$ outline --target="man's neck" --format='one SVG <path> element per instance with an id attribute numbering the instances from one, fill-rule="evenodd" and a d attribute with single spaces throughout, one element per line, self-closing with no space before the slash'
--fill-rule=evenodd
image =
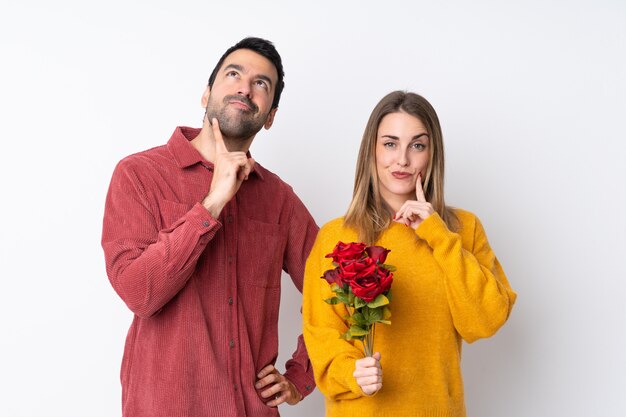
<path id="1" fill-rule="evenodd" d="M 205 121 L 199 135 L 190 141 L 191 145 L 194 146 L 205 160 L 212 163 L 215 163 L 215 140 L 211 126 Z M 239 151 L 247 153 L 254 138 L 254 136 L 245 141 L 239 140 L 234 140 L 224 136 L 224 142 L 229 152 L 234 152 Z"/>

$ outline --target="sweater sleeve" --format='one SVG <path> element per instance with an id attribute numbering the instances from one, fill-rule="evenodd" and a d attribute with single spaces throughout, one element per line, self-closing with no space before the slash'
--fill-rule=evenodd
<path id="1" fill-rule="evenodd" d="M 103 225 L 102 244 L 105 255 L 107 274 L 114 289 L 133 312 L 140 317 L 150 317 L 159 312 L 186 284 L 194 269 L 199 256 L 221 226 L 219 222 L 211 217 L 208 211 L 198 203 L 192 207 L 181 207 L 171 208 L 169 215 L 179 219 L 169 226 L 159 231 L 157 218 L 160 214 L 147 197 L 147 194 L 131 164 L 124 160 L 115 168 L 106 200 Z"/>
<path id="2" fill-rule="evenodd" d="M 479 339 L 492 336 L 507 320 L 516 299 L 516 294 L 511 288 L 502 268 L 489 244 L 484 230 L 478 218 L 467 213 L 463 215 L 462 230 L 458 233 L 451 232 L 439 215 L 435 213 L 421 223 L 416 232 L 432 249 L 434 258 L 444 273 L 446 292 L 455 328 L 464 340 L 470 343 Z"/>
<path id="3" fill-rule="evenodd" d="M 320 278 L 325 270 L 332 268 L 331 260 L 324 258 L 325 254 L 330 252 L 337 242 L 331 243 L 325 237 L 325 232 L 323 228 L 319 234 L 306 264 L 303 297 L 303 332 L 307 348 L 314 372 L 315 380 L 319 389 L 328 399 L 335 400 L 355 399 L 364 396 L 353 375 L 356 360 L 363 357 L 363 352 L 352 343 L 341 339 L 340 335 L 348 329 L 343 317 L 349 313 L 342 303 L 332 306 L 328 304 L 323 300 L 334 296 L 327 282 Z"/>

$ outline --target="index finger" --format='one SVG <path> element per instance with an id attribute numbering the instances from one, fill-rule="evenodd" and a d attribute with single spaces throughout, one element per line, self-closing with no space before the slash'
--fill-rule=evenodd
<path id="1" fill-rule="evenodd" d="M 422 186 L 421 179 L 422 181 L 422 177 L 421 173 L 419 173 L 417 179 L 415 188 L 416 192 L 417 201 L 422 202 L 427 202 L 424 193 Z"/>
<path id="2" fill-rule="evenodd" d="M 270 364 L 265 367 L 257 374 L 257 378 L 261 379 L 266 376 L 274 372 L 275 371 L 275 367 L 274 366 Z"/>
<path id="3" fill-rule="evenodd" d="M 216 151 L 222 153 L 228 152 L 228 150 L 225 145 L 221 132 L 217 118 L 213 118 L 211 123 L 213 134 L 215 141 Z"/>

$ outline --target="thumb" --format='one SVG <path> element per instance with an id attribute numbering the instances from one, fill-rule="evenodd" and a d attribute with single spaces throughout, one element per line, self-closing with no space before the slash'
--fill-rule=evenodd
<path id="1" fill-rule="evenodd" d="M 380 361 L 381 359 L 381 353 L 379 352 L 375 352 L 372 356 L 375 360 Z"/>

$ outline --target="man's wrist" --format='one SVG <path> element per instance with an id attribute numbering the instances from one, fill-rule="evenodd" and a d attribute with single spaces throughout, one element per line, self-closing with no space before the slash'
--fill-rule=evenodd
<path id="1" fill-rule="evenodd" d="M 300 396 L 300 400 L 302 400 L 308 396 L 315 388 L 315 383 L 312 377 L 309 379 L 306 373 L 301 374 L 297 374 L 292 371 L 287 370 L 284 375 L 285 377 L 298 393 Z"/>
<path id="2" fill-rule="evenodd" d="M 201 203 L 213 218 L 216 219 L 219 217 L 224 206 L 224 204 L 221 204 L 215 201 L 214 197 L 209 193 L 203 200 Z"/>

